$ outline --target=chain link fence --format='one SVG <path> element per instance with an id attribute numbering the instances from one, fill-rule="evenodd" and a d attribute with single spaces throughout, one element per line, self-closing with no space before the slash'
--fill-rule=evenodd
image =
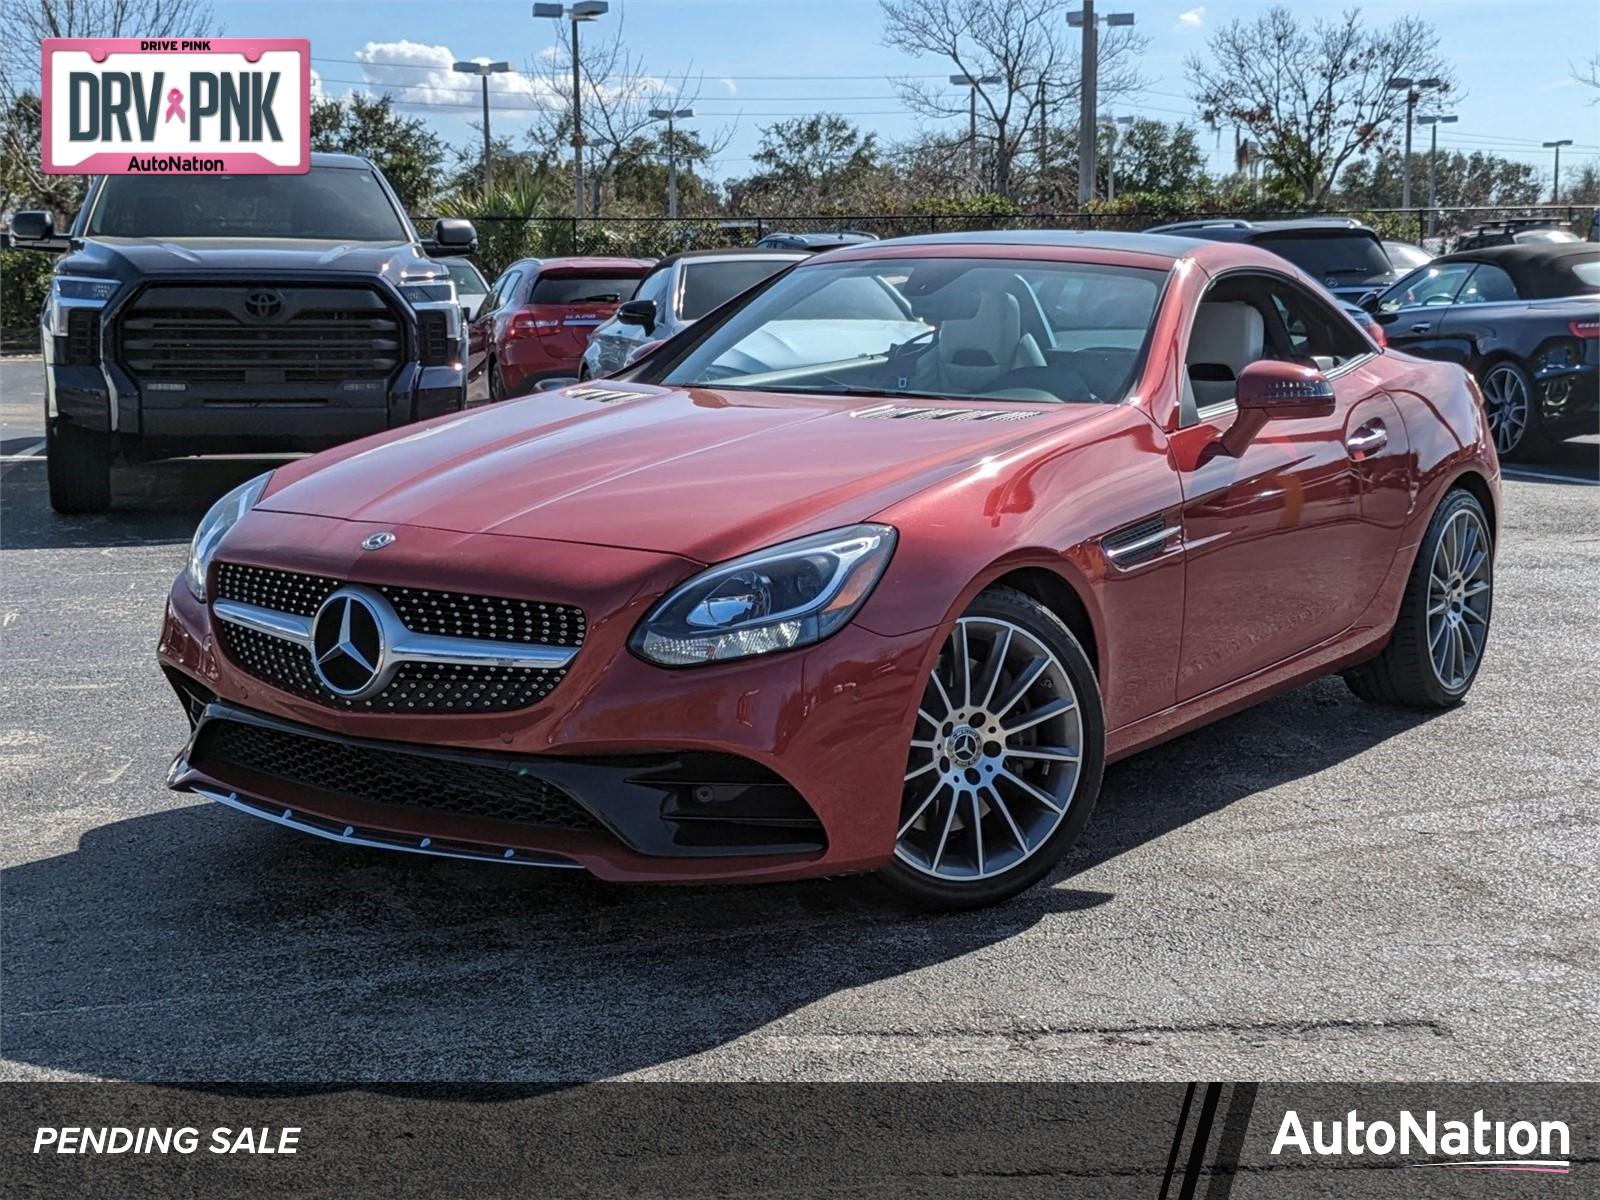
<path id="1" fill-rule="evenodd" d="M 1087 229 L 1137 231 L 1176 221 L 1272 220 L 1309 218 L 1345 218 L 1372 226 L 1383 237 L 1419 243 L 1433 253 L 1446 253 L 1462 236 L 1510 221 L 1546 222 L 1585 238 L 1595 209 L 1584 205 L 1544 205 L 1442 209 L 1258 210 L 1219 212 L 1140 207 L 1066 212 L 1035 212 L 786 214 L 739 217 L 564 217 L 472 216 L 479 235 L 478 265 L 492 278 L 517 258 L 575 255 L 605 255 L 654 258 L 689 250 L 751 246 L 770 233 L 860 232 L 882 238 L 995 229 Z M 415 223 L 425 232 L 431 228 L 432 216 L 418 216 Z"/>

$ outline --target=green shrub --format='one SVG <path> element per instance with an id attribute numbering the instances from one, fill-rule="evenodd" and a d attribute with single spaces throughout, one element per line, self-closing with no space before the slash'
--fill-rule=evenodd
<path id="1" fill-rule="evenodd" d="M 4 335 L 7 349 L 21 349 L 36 345 L 38 316 L 49 290 L 53 256 L 35 251 L 0 251 L 0 329 Z"/>

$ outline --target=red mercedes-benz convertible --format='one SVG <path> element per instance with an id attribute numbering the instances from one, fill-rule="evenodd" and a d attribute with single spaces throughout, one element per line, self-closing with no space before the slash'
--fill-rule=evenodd
<path id="1" fill-rule="evenodd" d="M 1330 671 L 1372 701 L 1437 708 L 1461 701 L 1480 667 L 1490 623 L 1499 472 L 1474 384 L 1460 368 L 1377 349 L 1316 285 L 1278 257 L 1246 246 L 1143 235 L 1009 232 L 877 242 L 804 261 L 670 340 L 620 376 L 397 430 L 279 468 L 229 493 L 204 519 L 168 606 L 159 655 L 195 726 L 170 784 L 284 826 L 353 845 L 587 871 L 611 880 L 759 880 L 873 871 L 920 903 L 948 908 L 994 902 L 1043 878 L 1089 820 L 1105 764 Z"/>

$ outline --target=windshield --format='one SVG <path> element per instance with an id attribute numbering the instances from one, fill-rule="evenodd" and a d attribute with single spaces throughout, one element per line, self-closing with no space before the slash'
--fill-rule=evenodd
<path id="1" fill-rule="evenodd" d="M 480 272 L 469 262 L 463 259 L 446 260 L 444 264 L 459 292 L 482 294 L 487 292 L 488 288 Z"/>
<path id="2" fill-rule="evenodd" d="M 1382 243 L 1388 258 L 1395 269 L 1404 272 L 1425 265 L 1432 260 L 1433 256 L 1420 247 L 1409 243 L 1397 241 L 1386 241 Z"/>
<path id="3" fill-rule="evenodd" d="M 564 275 L 542 275 L 534 282 L 529 303 L 565 305 L 585 303 L 620 303 L 632 298 L 641 283 L 641 275 L 592 274 L 568 274 Z"/>
<path id="4" fill-rule="evenodd" d="M 1314 277 L 1324 279 L 1334 277 L 1356 281 L 1392 274 L 1393 269 L 1378 239 L 1369 234 L 1343 233 L 1330 235 L 1303 234 L 1262 236 L 1258 244 L 1288 260 Z"/>
<path id="5" fill-rule="evenodd" d="M 789 265 L 792 260 L 771 258 L 746 259 L 685 264 L 679 315 L 684 322 L 697 320 L 734 297 Z"/>
<path id="6" fill-rule="evenodd" d="M 105 237 L 266 238 L 375 242 L 409 241 L 410 234 L 372 170 L 315 166 L 306 175 L 112 176 L 104 179 L 86 232 Z"/>
<path id="7" fill-rule="evenodd" d="M 751 299 L 665 376 L 665 384 L 725 389 L 1052 402 L 1115 402 L 1127 391 L 1155 312 L 1166 273 L 1152 270 L 1038 261 L 899 258 L 801 267 Z"/>

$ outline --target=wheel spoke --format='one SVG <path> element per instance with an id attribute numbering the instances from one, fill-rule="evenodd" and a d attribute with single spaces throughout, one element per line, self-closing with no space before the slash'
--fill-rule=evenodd
<path id="1" fill-rule="evenodd" d="M 998 789 L 992 785 L 986 785 L 985 791 L 992 805 L 1001 815 L 1003 819 L 1012 832 L 1019 850 L 1026 854 L 1029 849 L 1029 842 L 1017 824 L 1008 806 L 1005 802 Z"/>
<path id="2" fill-rule="evenodd" d="M 897 840 L 904 837 L 908 831 L 912 828 L 945 787 L 943 780 L 936 783 L 909 817 L 900 828 L 897 834 Z"/>
<path id="3" fill-rule="evenodd" d="M 1029 793 L 1035 799 L 1053 812 L 1059 814 L 1064 812 L 1064 808 L 1056 799 L 1040 789 L 1030 782 L 1003 766 L 999 772 L 1000 777 L 1006 778 Z"/>
<path id="4" fill-rule="evenodd" d="M 904 782 L 909 782 L 919 777 L 936 768 L 936 759 L 930 757 L 929 761 L 922 766 L 908 773 L 904 777 Z"/>
<path id="5" fill-rule="evenodd" d="M 982 817 L 979 798 L 975 790 L 971 795 L 971 803 L 973 818 L 972 826 L 975 846 L 975 859 L 979 876 L 985 874 L 985 857 L 981 821 Z"/>
<path id="6" fill-rule="evenodd" d="M 1016 705 L 1050 665 L 1048 658 L 1040 657 L 1032 660 L 1013 682 L 1000 703 L 990 707 L 991 714 L 996 720 L 1000 720 Z"/>
<path id="7" fill-rule="evenodd" d="M 959 804 L 959 793 L 952 792 L 951 802 L 931 865 L 936 873 L 944 854 Z"/>
<path id="8" fill-rule="evenodd" d="M 925 709 L 919 708 L 918 713 L 919 718 L 928 722 L 937 731 L 941 724 L 941 718 L 936 717 Z"/>
<path id="9" fill-rule="evenodd" d="M 958 621 L 952 636 L 955 644 L 956 664 L 959 668 L 959 682 L 963 706 L 970 707 L 973 695 L 969 638 L 968 632 L 964 621 Z"/>
<path id="10" fill-rule="evenodd" d="M 1008 626 L 1001 633 L 996 645 L 991 648 L 991 663 L 987 672 L 982 698 L 978 702 L 978 707 L 987 708 L 993 698 L 995 690 L 1003 673 L 1006 660 L 1008 655 L 1014 631 Z"/>
<path id="11" fill-rule="evenodd" d="M 943 683 L 938 674 L 937 665 L 930 676 L 930 682 L 936 691 L 941 702 L 944 706 L 945 715 L 951 713 L 955 708 Z M 932 722 L 937 726 L 939 721 Z"/>
<path id="12" fill-rule="evenodd" d="M 1044 746 L 1012 747 L 1006 746 L 1002 757 L 1008 758 L 1012 757 L 1074 764 L 1080 762 L 1080 755 L 1063 747 Z"/>
<path id="13" fill-rule="evenodd" d="M 1025 713 L 1017 723 L 1009 724 L 1002 722 L 1002 730 L 1007 737 L 1023 731 L 1072 710 L 1075 706 L 1072 700 L 1063 697 L 1059 697 Z"/>

